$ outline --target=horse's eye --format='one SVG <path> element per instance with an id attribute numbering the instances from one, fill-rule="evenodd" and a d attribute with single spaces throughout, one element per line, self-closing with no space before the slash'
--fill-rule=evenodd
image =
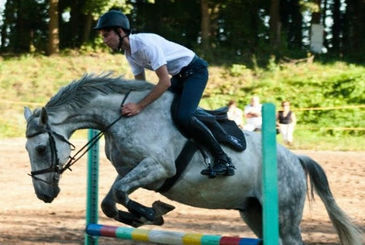
<path id="1" fill-rule="evenodd" d="M 46 146 L 44 145 L 40 145 L 35 148 L 37 153 L 40 155 L 43 155 L 44 154 L 46 150 Z"/>

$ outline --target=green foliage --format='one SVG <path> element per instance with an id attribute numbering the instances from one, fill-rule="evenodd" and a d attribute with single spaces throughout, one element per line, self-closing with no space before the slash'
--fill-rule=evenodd
<path id="1" fill-rule="evenodd" d="M 250 73 L 250 71 L 245 65 L 239 64 L 234 64 L 230 67 L 229 72 L 232 77 L 236 77 L 243 76 L 248 73 Z"/>
<path id="2" fill-rule="evenodd" d="M 298 119 L 298 124 L 305 127 L 297 130 L 313 130 L 317 135 L 328 136 L 344 136 L 348 135 L 357 136 L 364 136 L 365 130 L 350 130 L 349 128 L 365 128 L 365 122 L 364 107 L 356 107 L 360 105 L 365 106 L 365 81 L 364 77 L 365 67 L 361 66 L 351 65 L 341 62 L 337 62 L 332 64 L 310 63 L 293 64 L 289 63 L 279 64 L 275 63 L 274 58 L 271 58 L 266 70 L 257 68 L 253 70 L 247 69 L 242 65 L 235 64 L 223 70 L 220 68 L 211 69 L 211 77 L 215 77 L 220 76 L 223 80 L 210 79 L 211 84 L 207 89 L 207 96 L 204 105 L 212 108 L 223 106 L 231 99 L 235 99 L 241 108 L 248 104 L 252 95 L 256 94 L 260 96 L 262 102 L 274 102 L 279 110 L 281 101 L 286 100 L 290 101 Z M 331 109 L 325 110 L 298 110 L 298 108 L 328 107 L 345 107 L 348 106 L 356 106 L 353 108 Z M 340 128 L 347 128 L 346 130 L 337 130 Z"/>
<path id="3" fill-rule="evenodd" d="M 123 10 L 125 14 L 131 13 L 132 5 L 128 3 L 127 4 L 127 0 L 87 0 L 89 1 L 85 1 L 85 3 L 83 7 L 83 12 L 86 13 L 92 13 L 95 18 L 98 18 L 102 14 L 109 10 L 109 9 L 114 8 Z"/>
<path id="4" fill-rule="evenodd" d="M 320 12 L 320 9 L 317 2 L 305 0 L 301 0 L 299 1 L 301 8 L 302 13 L 304 11 L 309 11 L 313 13 L 317 13 Z"/>

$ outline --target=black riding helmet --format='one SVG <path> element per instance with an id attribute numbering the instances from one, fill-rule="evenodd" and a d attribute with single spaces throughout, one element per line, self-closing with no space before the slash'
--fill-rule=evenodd
<path id="1" fill-rule="evenodd" d="M 112 29 L 120 27 L 121 28 L 127 31 L 130 31 L 130 23 L 128 19 L 121 11 L 116 10 L 112 10 L 102 15 L 99 19 L 96 26 L 95 25 L 94 30 L 108 29 Z"/>
<path id="2" fill-rule="evenodd" d="M 126 37 L 128 37 L 131 31 L 130 30 L 130 23 L 128 19 L 121 11 L 116 10 L 112 10 L 102 15 L 99 19 L 96 26 L 93 28 L 94 30 L 111 29 L 118 35 L 119 39 L 118 50 L 121 51 L 122 44 L 122 40 Z M 122 28 L 126 35 L 122 37 L 118 31 L 117 28 Z"/>

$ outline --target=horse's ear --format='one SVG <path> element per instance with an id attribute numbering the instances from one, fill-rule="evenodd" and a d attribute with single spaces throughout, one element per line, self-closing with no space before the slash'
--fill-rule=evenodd
<path id="1" fill-rule="evenodd" d="M 28 119 L 32 116 L 32 112 L 29 107 L 24 107 L 24 116 L 26 121 L 28 121 Z"/>
<path id="2" fill-rule="evenodd" d="M 39 122 L 40 125 L 44 125 L 47 124 L 48 120 L 48 115 L 46 110 L 43 106 L 41 112 Z"/>

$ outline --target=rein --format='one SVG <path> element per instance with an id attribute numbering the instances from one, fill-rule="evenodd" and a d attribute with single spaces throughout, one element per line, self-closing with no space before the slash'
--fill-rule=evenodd
<path id="1" fill-rule="evenodd" d="M 61 175 L 64 171 L 68 169 L 68 170 L 72 171 L 71 166 L 73 165 L 80 159 L 97 143 L 107 130 L 108 130 L 123 117 L 122 113 L 120 116 L 107 126 L 91 139 L 79 150 L 72 156 L 69 156 L 69 159 L 66 164 L 62 167 L 59 161 L 54 136 L 57 137 L 71 146 L 71 150 L 75 150 L 75 146 L 70 142 L 63 136 L 55 132 L 50 128 L 47 123 L 46 129 L 31 135 L 27 137 L 29 138 L 47 132 L 49 136 L 49 141 L 51 149 L 51 162 L 52 160 L 51 167 L 35 171 L 31 171 L 28 175 L 37 180 L 53 185 L 55 183 L 50 183 L 40 178 L 35 176 L 46 173 L 55 173 Z M 129 90 L 123 99 L 120 107 L 122 107 L 124 104 L 131 91 Z M 55 176 L 54 180 L 57 181 L 58 177 Z"/>

